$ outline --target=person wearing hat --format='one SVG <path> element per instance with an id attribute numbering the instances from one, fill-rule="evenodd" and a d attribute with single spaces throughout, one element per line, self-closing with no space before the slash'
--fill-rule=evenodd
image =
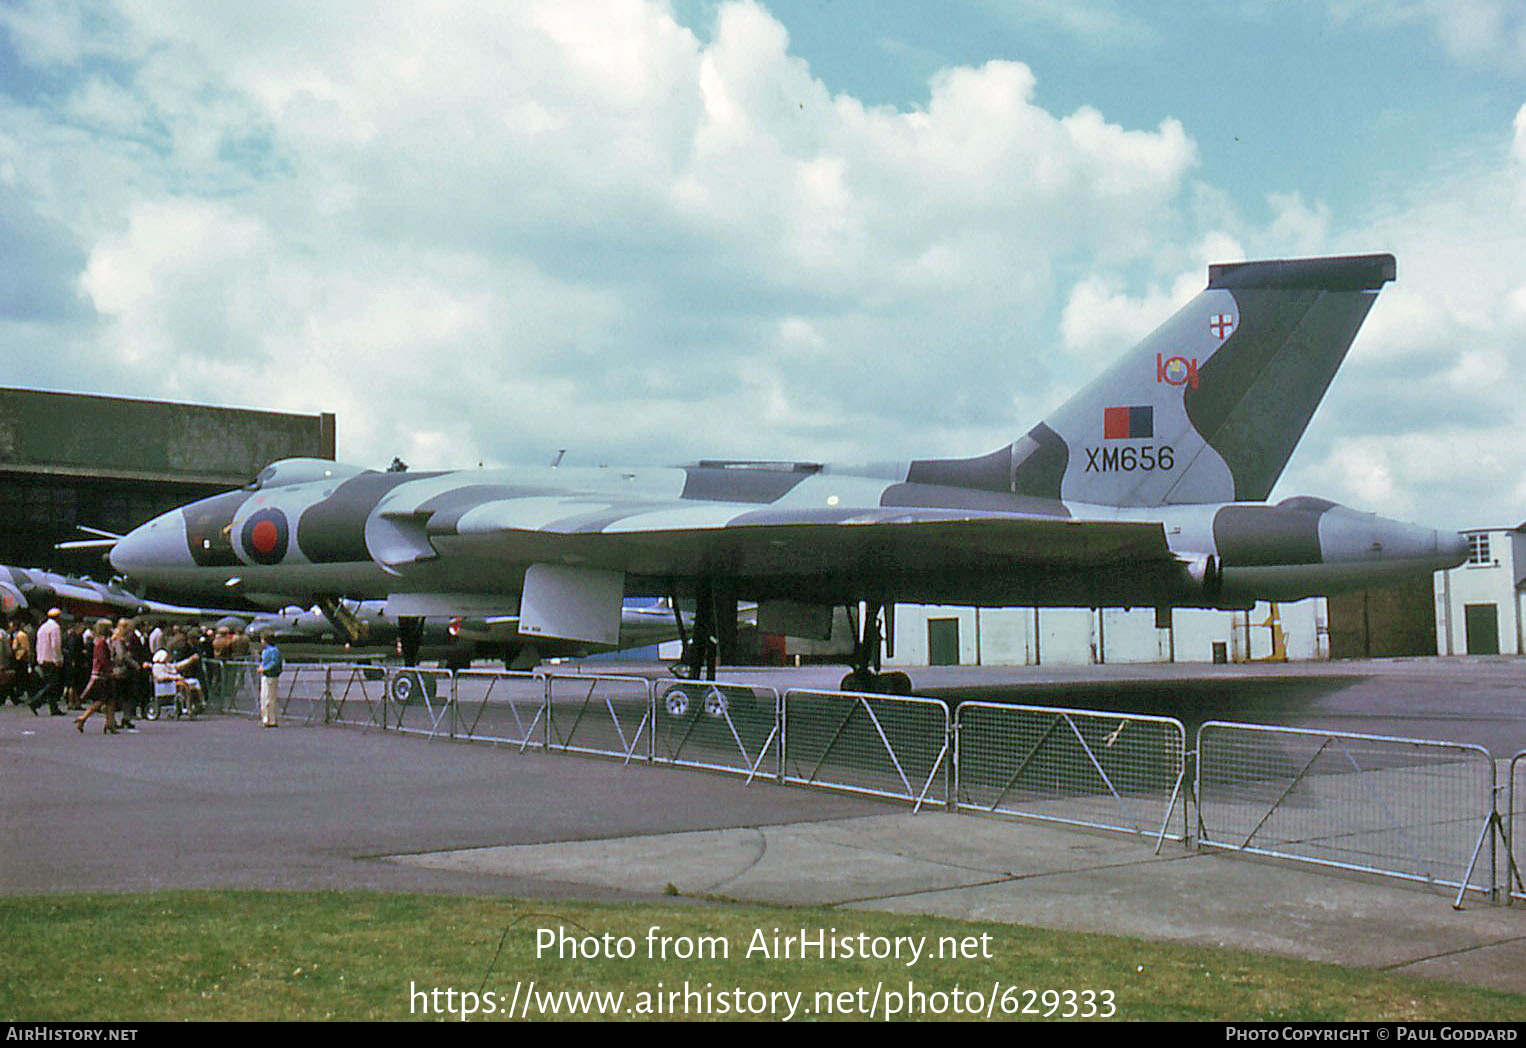
<path id="1" fill-rule="evenodd" d="M 62 716 L 65 712 L 58 706 L 63 690 L 63 632 L 61 624 L 61 609 L 54 607 L 48 610 L 46 622 L 37 630 L 36 649 L 36 662 L 42 678 L 42 685 L 28 705 L 35 716 L 43 702 L 47 702 L 51 716 Z"/>

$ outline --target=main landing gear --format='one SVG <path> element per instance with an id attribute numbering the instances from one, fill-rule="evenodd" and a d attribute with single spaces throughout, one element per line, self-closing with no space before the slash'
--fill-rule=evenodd
<path id="1" fill-rule="evenodd" d="M 361 645 L 368 642 L 369 626 L 340 600 L 333 597 L 320 597 L 317 602 L 318 607 L 326 619 L 346 642 L 352 645 Z"/>
<path id="2" fill-rule="evenodd" d="M 406 665 L 412 667 L 418 665 L 424 630 L 424 618 L 420 616 L 399 616 L 397 620 L 397 651 Z"/>
<path id="3" fill-rule="evenodd" d="M 680 661 L 671 667 L 675 675 L 691 680 L 715 680 L 718 666 L 721 662 L 734 663 L 736 650 L 738 601 L 735 593 L 719 592 L 709 579 L 701 579 L 698 588 L 692 635 L 686 629 L 676 591 L 671 600 L 673 612 L 683 651 Z"/>
<path id="4" fill-rule="evenodd" d="M 893 638 L 893 605 L 885 606 L 881 600 L 865 601 L 861 621 L 858 625 L 850 671 L 840 682 L 840 691 L 896 695 L 910 695 L 912 690 L 911 680 L 903 671 L 880 672 L 881 651 L 888 646 L 886 638 Z M 849 606 L 849 618 L 852 623 L 854 609 Z M 882 612 L 885 623 L 885 632 L 881 631 Z"/>
<path id="5" fill-rule="evenodd" d="M 670 719 L 682 719 L 702 713 L 709 718 L 719 720 L 728 719 L 734 699 L 751 698 L 751 694 L 741 689 L 726 688 L 711 683 L 676 682 L 667 685 L 660 695 L 663 710 Z"/>
<path id="6" fill-rule="evenodd" d="M 680 661 L 671 667 L 675 676 L 692 681 L 715 681 L 718 663 L 733 663 L 736 646 L 738 600 L 735 593 L 720 592 L 708 578 L 698 582 L 692 634 L 683 619 L 676 592 L 672 599 L 673 612 L 683 651 Z M 861 619 L 854 627 L 855 638 L 849 673 L 840 682 L 841 691 L 897 695 L 911 695 L 912 682 L 903 671 L 879 672 L 882 648 L 892 654 L 888 638 L 893 637 L 893 604 L 887 605 L 881 599 L 865 602 Z M 684 689 L 668 689 L 668 713 L 680 716 L 677 706 L 686 714 L 699 695 Z M 849 606 L 849 619 L 854 622 L 856 608 Z M 717 692 L 713 688 L 706 695 L 709 703 Z M 882 618 L 887 626 L 882 634 Z M 714 716 L 719 711 L 707 709 Z"/>

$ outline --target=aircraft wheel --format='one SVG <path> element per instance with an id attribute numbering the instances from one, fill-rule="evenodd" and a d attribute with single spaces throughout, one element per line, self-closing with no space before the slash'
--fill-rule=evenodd
<path id="1" fill-rule="evenodd" d="M 908 675 L 898 670 L 882 675 L 881 682 L 885 693 L 898 696 L 909 696 L 912 692 L 912 683 Z"/>
<path id="2" fill-rule="evenodd" d="M 433 677 L 413 671 L 405 671 L 395 674 L 389 685 L 389 693 L 392 700 L 400 705 L 406 705 L 419 698 L 431 699 L 435 697 L 435 681 Z"/>
<path id="3" fill-rule="evenodd" d="M 144 711 L 145 720 L 156 721 L 160 718 L 161 711 L 158 699 L 156 697 L 150 699 Z"/>
<path id="4" fill-rule="evenodd" d="M 682 718 L 689 714 L 693 705 L 692 697 L 686 687 L 682 685 L 671 685 L 662 697 L 663 707 L 669 717 Z"/>
<path id="5" fill-rule="evenodd" d="M 854 670 L 843 677 L 838 690 L 845 692 L 856 692 L 865 693 L 874 691 L 874 674 Z"/>
<path id="6" fill-rule="evenodd" d="M 707 690 L 704 702 L 704 709 L 707 716 L 717 719 L 725 719 L 728 715 L 730 707 L 730 701 L 727 695 L 719 688 L 712 687 Z"/>

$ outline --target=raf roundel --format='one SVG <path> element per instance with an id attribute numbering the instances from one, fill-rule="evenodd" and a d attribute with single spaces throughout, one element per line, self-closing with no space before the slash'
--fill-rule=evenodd
<path id="1" fill-rule="evenodd" d="M 287 551 L 289 538 L 288 524 L 284 514 L 279 509 L 267 508 L 254 513 L 245 521 L 241 531 L 242 546 L 250 559 L 259 564 L 276 564 L 283 560 Z"/>

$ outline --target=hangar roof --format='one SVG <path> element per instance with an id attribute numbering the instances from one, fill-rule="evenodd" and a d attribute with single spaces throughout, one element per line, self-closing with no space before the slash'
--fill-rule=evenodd
<path id="1" fill-rule="evenodd" d="M 335 446 L 335 419 L 332 413 L 309 415 L 38 390 L 0 388 L 0 470 L 13 473 L 152 480 L 238 486 L 273 459 L 295 456 L 333 459 Z"/>

